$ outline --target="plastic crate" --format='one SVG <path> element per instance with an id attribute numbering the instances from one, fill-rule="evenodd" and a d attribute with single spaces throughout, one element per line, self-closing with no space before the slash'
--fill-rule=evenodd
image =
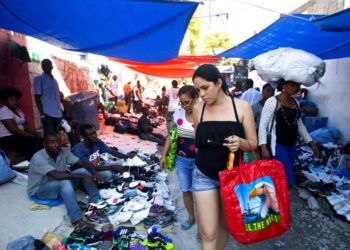
<path id="1" fill-rule="evenodd" d="M 83 91 L 76 94 L 66 97 L 67 105 L 67 112 L 71 118 L 80 122 L 80 124 L 86 124 L 86 123 L 94 125 L 97 130 L 99 129 L 98 110 L 97 111 L 98 105 L 98 96 L 96 92 L 90 91 Z"/>

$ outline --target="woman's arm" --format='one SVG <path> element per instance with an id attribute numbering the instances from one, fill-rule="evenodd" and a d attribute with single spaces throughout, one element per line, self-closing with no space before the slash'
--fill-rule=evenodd
<path id="1" fill-rule="evenodd" d="M 162 154 L 160 161 L 160 165 L 161 169 L 164 169 L 165 168 L 166 156 L 169 150 L 170 146 L 170 137 L 171 136 L 167 135 L 165 144 L 163 149 Z"/>
<path id="2" fill-rule="evenodd" d="M 24 130 L 24 131 L 29 133 L 34 136 L 39 138 L 43 138 L 41 137 L 43 136 L 34 129 L 30 127 L 27 121 L 26 120 L 24 126 L 23 124 Z"/>
<path id="3" fill-rule="evenodd" d="M 266 145 L 267 141 L 267 134 L 269 131 L 269 123 L 274 121 L 271 121 L 273 117 L 276 108 L 276 104 L 277 100 L 276 97 L 271 97 L 266 101 L 262 111 L 259 125 L 259 129 L 258 133 L 259 139 L 259 145 Z"/>
<path id="4" fill-rule="evenodd" d="M 254 115 L 250 106 L 248 103 L 243 103 L 244 116 L 242 122 L 244 130 L 245 138 L 246 139 L 240 138 L 240 144 L 239 149 L 243 151 L 248 151 L 255 150 L 257 147 L 257 136 L 256 132 Z"/>
<path id="5" fill-rule="evenodd" d="M 5 120 L 1 120 L 1 121 L 4 125 L 13 135 L 26 136 L 34 136 L 34 135 L 24 130 L 19 129 L 14 119 L 3 119 Z"/>

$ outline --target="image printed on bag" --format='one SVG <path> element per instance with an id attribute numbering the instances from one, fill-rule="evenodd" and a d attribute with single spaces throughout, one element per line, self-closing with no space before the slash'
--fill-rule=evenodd
<path id="1" fill-rule="evenodd" d="M 237 185 L 234 189 L 237 195 L 239 202 L 242 214 L 246 232 L 250 232 L 262 230 L 266 228 L 273 223 L 281 223 L 281 221 L 275 187 L 272 180 L 269 176 L 264 176 L 250 183 Z"/>

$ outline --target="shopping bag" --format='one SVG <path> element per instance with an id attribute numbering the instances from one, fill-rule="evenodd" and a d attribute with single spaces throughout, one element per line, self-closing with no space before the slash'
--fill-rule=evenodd
<path id="1" fill-rule="evenodd" d="M 173 171 L 175 168 L 175 163 L 177 148 L 178 135 L 177 130 L 177 125 L 173 122 L 172 121 L 171 126 L 169 130 L 170 144 L 170 146 L 168 152 L 166 156 L 166 167 L 169 171 Z"/>
<path id="2" fill-rule="evenodd" d="M 282 234 L 288 230 L 290 223 L 290 212 L 287 181 L 282 163 L 274 159 L 270 160 L 256 160 L 249 163 L 241 164 L 237 167 L 233 167 L 232 171 L 226 170 L 219 172 L 221 190 L 227 225 L 230 232 L 237 241 L 243 244 L 248 244 L 273 238 Z"/>

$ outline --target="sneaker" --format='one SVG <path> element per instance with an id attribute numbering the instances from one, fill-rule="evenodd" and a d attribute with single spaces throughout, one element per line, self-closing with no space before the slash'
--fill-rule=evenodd
<path id="1" fill-rule="evenodd" d="M 101 197 L 106 200 L 112 197 L 119 198 L 120 198 L 124 195 L 120 193 L 115 190 L 116 189 L 110 188 L 112 189 L 101 189 L 100 192 Z"/>
<path id="2" fill-rule="evenodd" d="M 150 209 L 148 217 L 156 217 L 167 214 L 168 213 L 169 215 L 170 211 L 167 210 L 164 206 L 160 206 L 154 203 Z"/>
<path id="3" fill-rule="evenodd" d="M 94 213 L 90 216 L 88 217 L 88 221 L 95 224 L 102 224 L 109 223 L 109 221 L 107 215 L 106 215 L 102 212 L 98 212 Z"/>
<path id="4" fill-rule="evenodd" d="M 85 240 L 84 244 L 87 246 L 94 246 L 98 244 L 100 240 L 101 233 L 98 231 L 94 229 L 89 226 L 76 226 L 74 230 L 70 235 L 70 237 L 80 238 L 84 238 Z"/>
<path id="5" fill-rule="evenodd" d="M 92 203 L 90 203 L 90 206 L 95 207 L 97 209 L 102 209 L 106 207 L 107 205 L 106 201 L 102 200 L 97 200 L 96 202 Z"/>
<path id="6" fill-rule="evenodd" d="M 117 238 L 121 236 L 122 235 L 130 235 L 134 233 L 136 229 L 135 227 L 127 226 L 119 226 L 117 229 L 113 230 L 114 237 Z"/>
<path id="7" fill-rule="evenodd" d="M 124 203 L 126 199 L 124 198 L 115 198 L 113 197 L 107 200 L 106 201 L 108 205 L 120 205 Z"/>
<path id="8" fill-rule="evenodd" d="M 121 193 L 122 193 L 126 190 L 128 189 L 128 185 L 124 182 L 120 184 L 117 186 L 117 191 Z"/>
<path id="9" fill-rule="evenodd" d="M 138 181 L 133 181 L 129 183 L 128 187 L 131 189 L 133 189 L 139 186 L 140 182 Z"/>
<path id="10" fill-rule="evenodd" d="M 150 217 L 148 217 L 145 219 L 144 220 L 144 228 L 147 229 L 153 226 L 154 225 L 156 225 L 163 228 L 164 227 L 166 227 L 174 223 L 175 217 L 174 219 L 174 215 L 162 215 L 154 218 Z"/>
<path id="11" fill-rule="evenodd" d="M 341 215 L 345 215 L 350 212 L 350 204 L 346 204 L 340 209 L 335 211 L 337 212 L 337 213 Z"/>
<path id="12" fill-rule="evenodd" d="M 123 209 L 123 205 L 117 205 L 119 206 L 114 205 L 106 207 L 103 211 L 105 215 L 109 216 L 119 212 Z"/>
<path id="13" fill-rule="evenodd" d="M 113 234 L 112 229 L 113 231 L 113 225 L 111 224 L 105 224 L 101 229 L 102 233 L 101 234 L 101 240 L 99 245 L 99 249 L 102 250 L 111 250 L 113 247 Z"/>
<path id="14" fill-rule="evenodd" d="M 144 208 L 147 202 L 147 200 L 143 198 L 139 197 L 134 198 L 136 199 L 131 200 L 124 205 L 124 211 L 138 211 Z"/>
<path id="15" fill-rule="evenodd" d="M 128 211 L 124 211 L 126 212 L 120 212 L 115 214 L 108 217 L 109 221 L 113 224 L 113 226 L 119 225 L 119 224 L 127 222 L 132 217 L 133 213 L 134 212 Z"/>

